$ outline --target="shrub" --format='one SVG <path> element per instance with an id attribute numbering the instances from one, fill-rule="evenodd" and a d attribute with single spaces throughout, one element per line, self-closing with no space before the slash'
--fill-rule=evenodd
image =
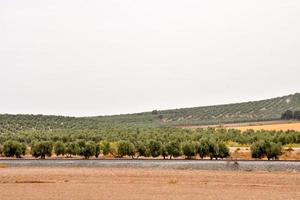
<path id="1" fill-rule="evenodd" d="M 35 158 L 41 157 L 41 159 L 45 159 L 46 155 L 47 156 L 51 157 L 53 148 L 52 142 L 48 141 L 42 141 L 40 142 L 35 142 L 32 144 L 32 148 L 31 150 L 32 156 L 37 157 Z"/>

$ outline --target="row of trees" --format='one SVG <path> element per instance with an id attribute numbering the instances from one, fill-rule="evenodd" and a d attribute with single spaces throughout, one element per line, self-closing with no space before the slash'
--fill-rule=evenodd
<path id="1" fill-rule="evenodd" d="M 282 115 L 281 118 L 281 119 L 285 120 L 289 120 L 293 119 L 300 120 L 300 111 L 294 111 L 294 112 L 290 110 L 285 111 Z"/>
<path id="2" fill-rule="evenodd" d="M 93 141 L 89 141 L 79 140 L 75 142 L 66 143 L 66 144 L 59 141 L 53 144 L 51 141 L 36 141 L 31 144 L 31 153 L 33 157 L 44 159 L 48 156 L 50 157 L 53 152 L 58 156 L 62 155 L 63 156 L 70 157 L 78 155 L 87 159 L 94 156 L 98 158 L 101 152 L 104 156 L 110 154 L 115 157 L 120 157 L 129 156 L 133 158 L 146 157 L 160 157 L 171 159 L 184 155 L 188 159 L 192 159 L 198 156 L 202 159 L 208 157 L 211 159 L 221 159 L 229 157 L 230 155 L 228 147 L 222 142 L 207 138 L 199 141 L 190 141 L 181 143 L 177 141 L 172 141 L 164 144 L 159 141 L 153 140 L 146 142 L 139 141 L 135 143 L 133 143 L 127 140 L 123 140 L 115 143 L 115 142 L 102 141 L 101 143 L 96 143 Z M 278 159 L 278 156 L 281 155 L 282 147 L 280 143 L 275 143 L 268 141 L 259 141 L 252 144 L 251 149 L 252 157 L 260 159 L 266 157 L 269 159 Z M 27 148 L 25 144 L 17 141 L 8 140 L 10 141 L 5 142 L 3 147 L 0 146 L 0 153 L 7 157 L 14 157 L 21 158 L 21 156 L 26 154 Z"/>

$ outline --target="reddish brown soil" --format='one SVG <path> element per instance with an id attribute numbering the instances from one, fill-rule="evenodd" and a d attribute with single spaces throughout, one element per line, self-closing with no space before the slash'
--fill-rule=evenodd
<path id="1" fill-rule="evenodd" d="M 212 171 L 155 170 L 143 169 L 106 169 L 84 168 L 0 168 L 0 200 L 33 200 L 54 199 L 91 200 L 97 199 L 110 200 L 146 200 L 150 199 L 161 200 L 175 200 L 222 199 L 261 199 L 265 200 L 270 199 L 300 199 L 300 173 L 296 172 L 246 172 Z"/>

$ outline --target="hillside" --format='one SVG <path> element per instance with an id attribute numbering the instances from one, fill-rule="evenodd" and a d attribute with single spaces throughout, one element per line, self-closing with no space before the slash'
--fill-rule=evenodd
<path id="1" fill-rule="evenodd" d="M 133 114 L 116 115 L 110 116 L 88 117 L 82 117 L 78 118 L 72 117 L 55 116 L 33 115 L 14 115 L 4 114 L 0 115 L 0 132 L 8 131 L 11 132 L 25 130 L 44 130 L 63 129 L 94 130 L 101 129 L 104 127 L 110 127 L 126 125 L 151 126 L 166 126 L 189 125 L 222 124 L 227 123 L 244 122 L 259 121 L 276 120 L 280 119 L 282 113 L 288 110 L 300 110 L 300 94 L 296 92 L 296 94 L 280 97 L 264 100 L 241 103 L 211 106 L 178 109 L 148 112 Z"/>

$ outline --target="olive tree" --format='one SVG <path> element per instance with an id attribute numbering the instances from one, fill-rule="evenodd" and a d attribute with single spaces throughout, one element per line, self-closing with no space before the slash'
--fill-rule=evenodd
<path id="1" fill-rule="evenodd" d="M 267 160 L 274 159 L 278 159 L 278 158 L 282 153 L 282 148 L 281 143 L 276 143 L 268 141 L 260 141 L 253 143 L 251 146 L 251 154 L 252 158 L 256 158 L 260 159 L 266 157 L 269 159 Z"/>
<path id="2" fill-rule="evenodd" d="M 127 141 L 120 141 L 118 144 L 118 154 L 120 157 L 127 156 L 132 156 L 132 158 L 133 158 L 135 154 L 135 150 L 134 146 L 131 142 Z"/>
<path id="3" fill-rule="evenodd" d="M 170 159 L 172 159 L 172 157 L 177 157 L 181 155 L 181 144 L 179 142 L 175 141 L 173 141 L 169 142 L 166 146 L 166 150 L 168 154 Z"/>
<path id="4" fill-rule="evenodd" d="M 111 150 L 111 146 L 109 142 L 107 141 L 102 141 L 101 143 L 101 147 L 103 155 L 105 155 L 105 156 L 109 154 Z"/>
<path id="5" fill-rule="evenodd" d="M 150 140 L 148 145 L 149 153 L 152 157 L 158 157 L 160 154 L 161 146 L 162 146 L 161 142 L 154 140 Z"/>
<path id="6" fill-rule="evenodd" d="M 142 142 L 138 142 L 135 144 L 135 148 L 137 153 L 137 158 L 141 156 L 147 157 L 146 156 L 147 150 L 146 145 Z"/>
<path id="7" fill-rule="evenodd" d="M 66 144 L 66 148 L 65 152 L 67 155 L 67 157 L 72 157 L 72 155 L 76 156 L 79 150 L 78 147 L 77 143 L 73 142 L 70 142 Z"/>
<path id="8" fill-rule="evenodd" d="M 26 151 L 26 145 L 17 141 L 8 140 L 10 141 L 6 141 L 3 146 L 3 152 L 6 157 L 12 157 L 16 156 L 17 158 L 21 158 L 22 155 L 25 155 Z"/>
<path id="9" fill-rule="evenodd" d="M 208 156 L 209 150 L 209 145 L 207 140 L 204 139 L 200 140 L 200 141 L 197 151 L 201 159 L 202 159 L 207 156 Z"/>
<path id="10" fill-rule="evenodd" d="M 65 144 L 59 141 L 55 143 L 54 147 L 54 151 L 57 156 L 61 155 L 64 156 L 66 152 L 66 148 Z"/>
<path id="11" fill-rule="evenodd" d="M 32 155 L 32 156 L 37 157 L 35 158 L 41 157 L 41 159 L 45 159 L 46 155 L 47 156 L 51 157 L 53 148 L 52 142 L 48 141 L 43 141 L 39 142 L 33 142 L 31 151 Z"/>
<path id="12" fill-rule="evenodd" d="M 77 142 L 78 146 L 78 153 L 80 156 L 84 156 L 85 159 L 89 159 L 91 157 L 96 155 L 96 148 L 97 144 L 93 141 L 87 141 L 87 142 L 83 140 L 81 140 Z"/>
<path id="13" fill-rule="evenodd" d="M 193 159 L 191 158 L 197 155 L 197 143 L 193 142 L 187 142 L 183 144 L 182 149 L 183 153 L 186 157 L 188 159 Z"/>

